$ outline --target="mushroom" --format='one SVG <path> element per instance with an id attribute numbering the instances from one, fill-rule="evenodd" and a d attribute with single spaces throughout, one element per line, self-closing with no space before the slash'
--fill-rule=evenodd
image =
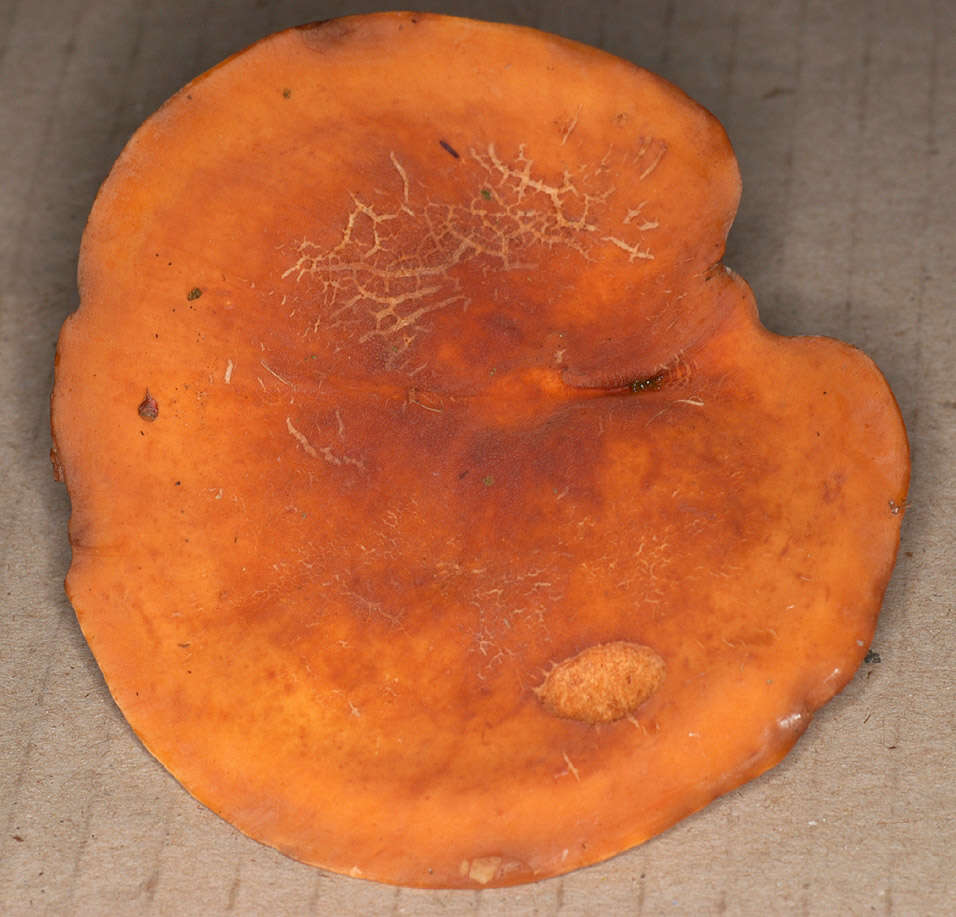
<path id="1" fill-rule="evenodd" d="M 806 728 L 814 711 L 845 686 L 867 650 L 894 561 L 908 480 L 908 450 L 900 414 L 882 375 L 860 351 L 831 339 L 778 337 L 761 327 L 748 285 L 720 262 L 741 187 L 728 137 L 713 117 L 660 77 L 599 51 L 528 29 L 415 13 L 352 17 L 283 32 L 262 41 L 186 85 L 135 133 L 100 191 L 83 240 L 79 270 L 80 306 L 61 330 L 53 397 L 54 463 L 71 496 L 69 598 L 111 692 L 135 733 L 191 794 L 245 833 L 298 859 L 346 874 L 415 887 L 515 885 L 594 863 L 642 842 L 777 763 Z"/>

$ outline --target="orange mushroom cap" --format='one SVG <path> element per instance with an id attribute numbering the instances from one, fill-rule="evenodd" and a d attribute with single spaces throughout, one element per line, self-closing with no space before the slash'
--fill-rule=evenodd
<path id="1" fill-rule="evenodd" d="M 141 740 L 192 794 L 245 833 L 305 862 L 383 882 L 433 887 L 509 885 L 567 871 L 636 845 L 776 763 L 805 729 L 813 712 L 846 684 L 869 646 L 897 547 L 909 472 L 905 432 L 890 390 L 870 360 L 848 345 L 819 338 L 784 339 L 762 329 L 747 285 L 719 263 L 741 187 L 729 141 L 714 118 L 661 78 L 594 49 L 527 29 L 402 12 L 358 17 L 290 30 L 266 39 L 188 84 L 134 134 L 98 196 L 84 237 L 79 270 L 81 305 L 61 331 L 53 399 L 54 460 L 70 491 L 73 560 L 66 585 L 81 626 L 116 701 Z"/>

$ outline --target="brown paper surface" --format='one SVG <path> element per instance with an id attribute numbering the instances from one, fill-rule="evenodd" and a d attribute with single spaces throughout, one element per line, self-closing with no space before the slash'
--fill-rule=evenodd
<path id="1" fill-rule="evenodd" d="M 421 3 L 422 8 L 531 25 L 601 47 L 663 74 L 713 111 L 726 127 L 740 159 L 745 194 L 724 260 L 753 285 L 765 325 L 782 334 L 829 334 L 865 349 L 886 375 L 902 408 L 913 450 L 913 477 L 901 551 L 870 656 L 846 691 L 822 710 L 784 763 L 639 848 L 594 867 L 525 887 L 477 892 L 424 892 L 376 885 L 303 866 L 241 835 L 192 799 L 143 748 L 116 710 L 61 588 L 69 562 L 67 495 L 49 468 L 48 402 L 58 326 L 76 305 L 75 268 L 80 235 L 97 187 L 134 128 L 185 81 L 257 38 L 291 24 L 391 6 L 385 3 L 93 0 L 6 0 L 0 7 L 0 462 L 4 485 L 0 494 L 0 912 L 7 914 L 512 914 L 946 914 L 956 896 L 956 781 L 954 771 L 953 507 L 956 496 L 956 376 L 953 369 L 956 59 L 956 6 L 943 0 L 723 2 Z"/>

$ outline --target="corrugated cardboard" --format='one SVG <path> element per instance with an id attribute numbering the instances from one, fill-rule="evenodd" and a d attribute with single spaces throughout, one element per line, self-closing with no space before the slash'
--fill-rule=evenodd
<path id="1" fill-rule="evenodd" d="M 743 202 L 725 260 L 754 286 L 765 325 L 784 334 L 829 334 L 862 347 L 881 365 L 900 403 L 912 442 L 913 479 L 900 556 L 870 658 L 846 691 L 821 712 L 789 757 L 777 768 L 636 850 L 568 876 L 510 890 L 437 893 L 396 889 L 330 874 L 299 864 L 244 837 L 193 800 L 142 747 L 115 708 L 60 585 L 69 563 L 67 498 L 48 466 L 48 404 L 57 329 L 76 304 L 76 254 L 86 214 L 111 163 L 137 124 L 185 81 L 256 38 L 286 26 L 392 4 L 189 0 L 8 0 L 0 4 L 0 518 L 0 912 L 7 914 L 441 914 L 947 914 L 956 899 L 953 632 L 956 381 L 953 370 L 956 59 L 956 6 L 943 0 L 725 2 L 523 2 L 419 4 L 428 9 L 528 24 L 606 48 L 672 79 L 721 118 L 738 152 L 744 180 Z"/>

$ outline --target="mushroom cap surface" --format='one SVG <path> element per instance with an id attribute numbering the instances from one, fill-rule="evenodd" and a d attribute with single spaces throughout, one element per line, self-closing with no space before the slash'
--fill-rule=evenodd
<path id="1" fill-rule="evenodd" d="M 115 701 L 146 746 L 194 796 L 248 835 L 303 861 L 355 876 L 425 888 L 502 886 L 562 873 L 635 846 L 780 761 L 820 706 L 847 684 L 869 646 L 898 543 L 909 470 L 904 426 L 886 382 L 864 354 L 832 339 L 778 337 L 760 326 L 750 288 L 719 262 L 741 189 L 727 135 L 713 117 L 660 77 L 597 50 L 524 28 L 403 12 L 348 18 L 275 34 L 185 86 L 135 133 L 99 193 L 82 243 L 79 308 L 61 331 L 52 408 L 55 462 L 72 498 L 70 599 Z"/>

